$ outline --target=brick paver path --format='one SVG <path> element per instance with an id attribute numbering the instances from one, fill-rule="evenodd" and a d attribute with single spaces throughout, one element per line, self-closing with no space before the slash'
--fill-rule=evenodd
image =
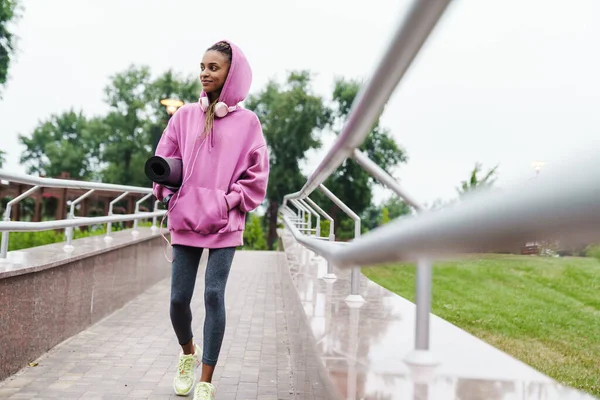
<path id="1" fill-rule="evenodd" d="M 170 323 L 168 311 L 170 280 L 166 279 L 153 287 L 118 311 L 86 330 L 62 343 L 37 360 L 38 367 L 28 367 L 0 384 L 0 399 L 110 399 L 182 399 L 172 394 L 172 380 L 177 366 L 179 347 Z M 226 302 L 228 323 L 220 358 L 214 379 L 218 400 L 237 399 L 288 399 L 299 398 L 294 392 L 288 335 L 282 290 L 281 265 L 283 254 L 271 252 L 237 252 L 228 284 Z M 203 302 L 204 274 L 199 272 L 195 295 L 192 304 L 194 319 L 193 326 L 197 341 L 201 341 L 204 312 Z M 203 273 L 206 260 L 205 253 L 200 267 Z"/>

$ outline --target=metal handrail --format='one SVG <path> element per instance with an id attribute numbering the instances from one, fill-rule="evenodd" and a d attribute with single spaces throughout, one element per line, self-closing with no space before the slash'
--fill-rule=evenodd
<path id="1" fill-rule="evenodd" d="M 317 212 L 309 205 L 302 199 L 297 199 L 298 203 L 301 205 L 313 215 L 315 216 L 316 220 L 316 227 L 315 225 L 316 236 L 319 237 L 321 236 L 320 219 L 320 214 Z"/>
<path id="2" fill-rule="evenodd" d="M 33 232 L 75 227 L 118 222 L 133 221 L 143 219 L 149 219 L 156 216 L 159 217 L 164 215 L 166 211 L 160 211 L 156 212 L 141 212 L 134 214 L 122 214 L 110 216 L 96 217 L 82 217 L 75 219 L 68 219 L 51 221 L 35 222 L 24 222 L 18 221 L 4 222 L 0 222 L 0 231 L 18 232 L 27 231 Z"/>
<path id="3" fill-rule="evenodd" d="M 396 34 L 372 78 L 362 89 L 353 105 L 344 128 L 333 145 L 299 191 L 285 195 L 280 210 L 284 210 L 288 201 L 306 198 L 324 182 L 347 158 L 351 157 L 373 177 L 388 187 L 419 212 L 415 215 L 400 218 L 376 229 L 342 246 L 337 242 L 328 242 L 305 236 L 298 227 L 298 222 L 283 214 L 283 224 L 297 242 L 341 268 L 351 268 L 357 266 L 370 266 L 386 262 L 417 261 L 416 294 L 415 349 L 405 359 L 409 364 L 436 365 L 435 357 L 429 352 L 429 317 L 431 310 L 432 261 L 459 253 L 478 251 L 497 251 L 523 242 L 533 237 L 560 236 L 565 243 L 579 244 L 585 240 L 589 242 L 600 239 L 600 180 L 589 177 L 600 175 L 600 160 L 595 153 L 585 160 L 579 154 L 576 165 L 568 166 L 553 174 L 549 173 L 526 186 L 497 192 L 479 192 L 466 197 L 457 204 L 440 210 L 424 212 L 424 207 L 404 190 L 395 179 L 358 149 L 365 139 L 406 70 L 448 5 L 448 0 L 416 0 Z M 337 204 L 349 215 L 348 208 Z"/>
<path id="4" fill-rule="evenodd" d="M 77 189 L 93 189 L 105 191 L 124 192 L 128 191 L 132 193 L 136 193 L 145 194 L 153 192 L 152 188 L 148 188 L 122 185 L 111 184 L 96 182 L 92 182 L 38 177 L 10 172 L 4 169 L 0 169 L 0 179 L 28 185 L 50 188 Z"/>
<path id="5" fill-rule="evenodd" d="M 319 213 L 328 221 L 329 221 L 330 226 L 330 230 L 328 239 L 332 241 L 334 240 L 334 221 L 332 217 L 328 214 L 312 200 L 308 197 L 304 199 L 304 200 Z"/>
<path id="6" fill-rule="evenodd" d="M 152 188 L 70 180 L 37 177 L 13 173 L 0 169 L 0 179 L 26 185 L 33 185 L 33 187 L 16 197 L 8 203 L 3 219 L 0 223 L 0 229 L 2 236 L 0 243 L 0 260 L 6 260 L 8 256 L 9 233 L 21 231 L 39 231 L 59 229 L 65 229 L 66 242 L 63 249 L 68 252 L 73 250 L 72 240 L 74 227 L 107 223 L 107 230 L 105 239 L 108 243 L 111 239 L 112 223 L 117 222 L 134 221 L 133 237 L 137 234 L 138 219 L 152 219 L 155 232 L 157 218 L 164 216 L 167 210 L 158 210 L 156 201 L 153 212 L 140 212 L 140 204 L 152 196 L 153 192 Z M 67 202 L 69 209 L 66 219 L 61 220 L 37 222 L 11 221 L 11 215 L 12 207 L 39 190 L 41 188 L 82 189 L 87 191 L 72 202 Z M 96 217 L 75 217 L 75 206 L 96 191 L 117 192 L 121 194 L 110 202 L 108 216 Z M 113 207 L 116 202 L 131 194 L 139 194 L 143 197 L 136 201 L 134 214 L 113 215 Z"/>
<path id="7" fill-rule="evenodd" d="M 360 239 L 356 239 L 340 252 L 336 252 L 334 247 L 324 249 L 326 256 L 332 259 L 341 268 L 356 265 L 372 265 L 396 261 L 416 261 L 423 255 L 433 258 L 441 258 L 457 253 L 494 251 L 526 241 L 533 237 L 548 236 L 562 236 L 564 243 L 600 240 L 600 180 L 588 177 L 600 175 L 600 161 L 593 154 L 587 162 L 580 154 L 576 165 L 566 166 L 554 173 L 549 172 L 526 186 L 506 189 L 500 192 L 492 191 L 475 193 L 452 206 L 414 216 L 401 217 L 362 235 Z"/>
<path id="8" fill-rule="evenodd" d="M 357 95 L 346 123 L 333 145 L 316 168 L 304 186 L 299 192 L 286 195 L 283 202 L 291 198 L 304 198 L 309 195 L 333 173 L 364 141 L 396 87 L 448 5 L 450 0 L 415 1 L 394 35 L 388 48 L 379 64 L 368 82 Z"/>

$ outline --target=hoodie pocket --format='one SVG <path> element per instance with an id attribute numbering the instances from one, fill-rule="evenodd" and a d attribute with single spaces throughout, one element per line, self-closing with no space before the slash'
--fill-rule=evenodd
<path id="1" fill-rule="evenodd" d="M 172 212 L 172 225 L 175 230 L 191 230 L 203 234 L 213 234 L 218 232 L 227 225 L 228 220 L 226 203 L 225 198 L 225 192 L 217 189 L 211 189 L 184 185 L 181 189 L 180 197 Z"/>

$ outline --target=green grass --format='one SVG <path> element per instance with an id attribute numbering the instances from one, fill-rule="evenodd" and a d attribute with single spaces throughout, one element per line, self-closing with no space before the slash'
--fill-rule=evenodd
<path id="1" fill-rule="evenodd" d="M 508 255 L 471 255 L 458 261 L 438 263 L 434 266 L 433 285 L 433 313 L 530 365 L 560 382 L 595 395 L 600 395 L 600 262 L 594 258 L 554 258 Z M 369 278 L 390 290 L 414 302 L 414 265 L 402 265 L 396 264 L 363 269 L 363 273 Z"/>

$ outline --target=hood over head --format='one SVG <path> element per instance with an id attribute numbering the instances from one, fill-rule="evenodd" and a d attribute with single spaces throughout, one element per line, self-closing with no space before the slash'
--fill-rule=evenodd
<path id="1" fill-rule="evenodd" d="M 229 72 L 220 94 L 219 101 L 224 103 L 230 107 L 237 104 L 245 99 L 249 92 L 252 81 L 252 70 L 244 54 L 241 49 L 231 42 L 227 40 L 223 40 L 215 43 L 224 42 L 229 44 L 232 50 L 232 58 Z M 206 97 L 207 93 L 203 90 L 200 97 Z"/>

